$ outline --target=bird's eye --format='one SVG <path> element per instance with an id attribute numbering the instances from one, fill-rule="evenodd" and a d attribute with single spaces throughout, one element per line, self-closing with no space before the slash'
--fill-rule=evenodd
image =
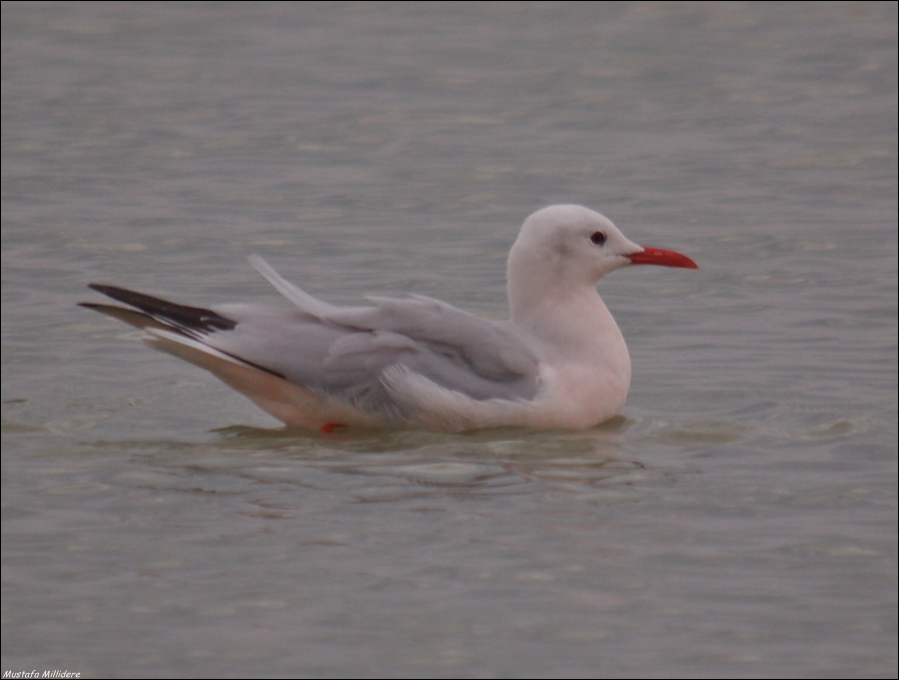
<path id="1" fill-rule="evenodd" d="M 601 230 L 593 233 L 590 237 L 591 242 L 596 245 L 602 246 L 606 242 L 607 238 L 605 234 Z"/>

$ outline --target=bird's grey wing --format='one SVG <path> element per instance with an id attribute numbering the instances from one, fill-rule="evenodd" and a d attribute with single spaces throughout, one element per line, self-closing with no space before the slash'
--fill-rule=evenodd
<path id="1" fill-rule="evenodd" d="M 391 365 L 399 364 L 430 379 L 445 388 L 457 391 L 477 399 L 504 398 L 532 398 L 537 391 L 538 357 L 526 338 L 507 322 L 498 322 L 482 319 L 443 302 L 422 296 L 413 296 L 407 299 L 369 298 L 375 307 L 340 308 L 319 301 L 285 280 L 259 256 L 251 256 L 250 263 L 305 315 L 319 320 L 325 329 L 346 329 L 329 348 L 322 365 L 327 373 L 319 378 L 322 385 L 369 385 L 372 381 L 362 376 L 377 376 Z"/>
<path id="2" fill-rule="evenodd" d="M 186 358 L 172 350 L 179 336 L 189 339 L 190 360 L 208 369 L 199 353 L 203 345 L 232 359 L 361 410 L 391 419 L 407 417 L 408 406 L 395 399 L 384 376 L 393 367 L 422 376 L 440 387 L 477 399 L 532 399 L 537 392 L 538 359 L 525 340 L 508 324 L 481 319 L 444 303 L 423 297 L 400 300 L 377 298 L 371 308 L 338 308 L 316 300 L 293 296 L 306 307 L 287 310 L 249 304 L 216 306 L 209 309 L 185 306 L 124 289 L 92 284 L 93 288 L 140 311 L 83 303 L 87 306 L 149 331 L 166 340 L 157 347 Z"/>
<path id="3" fill-rule="evenodd" d="M 203 342 L 219 350 L 284 376 L 287 380 L 367 412 L 390 418 L 404 418 L 406 408 L 395 401 L 384 380 L 385 371 L 396 366 L 424 376 L 440 387 L 465 394 L 473 399 L 530 399 L 537 393 L 537 359 L 521 340 L 495 322 L 483 320 L 446 305 L 441 308 L 437 319 L 448 327 L 442 331 L 438 321 L 421 317 L 433 308 L 434 301 L 378 299 L 376 307 L 334 312 L 318 323 L 302 312 L 267 309 L 252 305 L 215 306 L 214 311 L 237 322 L 233 330 L 208 334 Z"/>
<path id="4" fill-rule="evenodd" d="M 371 349 L 392 350 L 398 357 L 392 362 L 424 376 L 442 387 L 462 393 L 474 399 L 530 399 L 537 393 L 538 357 L 524 336 L 507 323 L 482 319 L 445 303 L 425 297 L 416 296 L 408 299 L 368 298 L 376 307 L 340 310 L 327 315 L 328 322 L 370 332 Z M 329 363 L 336 367 L 342 365 L 345 356 L 364 355 L 368 349 L 363 337 L 357 334 L 335 346 L 329 355 Z"/>

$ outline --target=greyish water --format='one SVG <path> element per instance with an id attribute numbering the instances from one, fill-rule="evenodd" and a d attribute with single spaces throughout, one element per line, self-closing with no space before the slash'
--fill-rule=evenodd
<path id="1" fill-rule="evenodd" d="M 897 3 L 702 3 L 525 4 L 3 3 L 2 72 L 2 671 L 65 670 L 91 676 L 770 677 L 896 676 L 897 670 Z M 680 250 L 700 262 L 699 271 L 635 268 L 616 272 L 599 284 L 630 345 L 635 377 L 622 418 L 587 432 L 494 431 L 455 435 L 413 432 L 322 436 L 290 432 L 200 369 L 144 348 L 133 330 L 74 304 L 100 298 L 84 287 L 90 281 L 116 283 L 201 306 L 226 301 L 281 302 L 245 260 L 257 251 L 291 280 L 333 303 L 355 303 L 363 294 L 425 293 L 494 319 L 506 315 L 503 262 L 524 216 L 551 202 L 580 202 L 604 212 L 634 241 Z"/>

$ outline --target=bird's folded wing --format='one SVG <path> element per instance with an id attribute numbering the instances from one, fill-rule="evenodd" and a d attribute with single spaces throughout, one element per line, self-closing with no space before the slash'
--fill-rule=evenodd
<path id="1" fill-rule="evenodd" d="M 329 348 L 327 362 L 337 371 L 344 367 L 343 360 L 352 365 L 367 363 L 372 367 L 390 365 L 392 355 L 415 353 L 422 357 L 430 354 L 435 367 L 448 361 L 464 371 L 451 382 L 462 384 L 472 376 L 489 382 L 502 383 L 536 379 L 538 371 L 538 356 L 520 332 L 513 330 L 507 322 L 496 322 L 480 318 L 440 301 L 422 296 L 415 296 L 405 299 L 370 297 L 373 307 L 340 308 L 320 301 L 283 279 L 260 256 L 253 256 L 252 263 L 274 286 L 304 313 L 313 316 L 327 326 L 344 328 L 349 337 Z M 419 361 L 419 368 L 427 368 L 428 363 Z M 357 332 L 369 332 L 361 337 L 355 337 Z"/>

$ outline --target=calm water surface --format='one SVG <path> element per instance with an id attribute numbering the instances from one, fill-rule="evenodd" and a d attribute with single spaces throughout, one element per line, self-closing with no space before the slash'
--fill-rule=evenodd
<path id="1" fill-rule="evenodd" d="M 68 669 L 92 676 L 430 676 L 895 677 L 897 661 L 897 4 L 857 3 L 601 3 L 494 5 L 4 3 L 2 50 L 2 671 Z M 701 263 L 699 272 L 642 267 L 615 273 L 599 285 L 630 345 L 635 377 L 623 417 L 586 433 L 497 431 L 458 435 L 408 432 L 322 436 L 290 432 L 201 370 L 144 348 L 131 329 L 75 306 L 91 281 L 118 283 L 193 304 L 278 298 L 244 260 L 257 251 L 296 283 L 334 303 L 354 303 L 362 294 L 422 292 L 493 318 L 505 317 L 504 258 L 524 216 L 552 202 L 578 202 L 603 211 L 633 240 L 683 251 Z"/>

